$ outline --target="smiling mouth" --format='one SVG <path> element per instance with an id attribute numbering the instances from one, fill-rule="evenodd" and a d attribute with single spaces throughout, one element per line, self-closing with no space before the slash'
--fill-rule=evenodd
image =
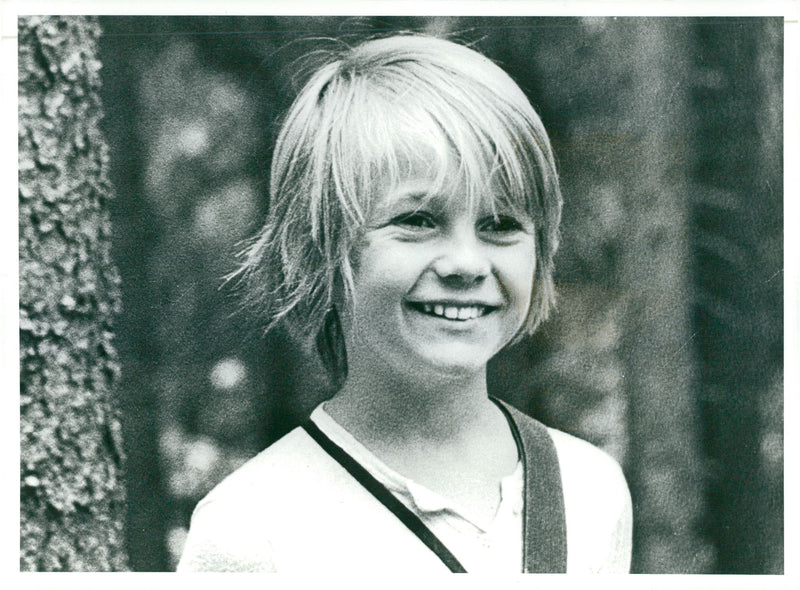
<path id="1" fill-rule="evenodd" d="M 462 305 L 457 305 L 450 303 L 429 303 L 407 302 L 408 306 L 417 311 L 424 314 L 453 321 L 465 321 L 478 318 L 488 314 L 497 309 L 496 307 L 478 304 Z"/>

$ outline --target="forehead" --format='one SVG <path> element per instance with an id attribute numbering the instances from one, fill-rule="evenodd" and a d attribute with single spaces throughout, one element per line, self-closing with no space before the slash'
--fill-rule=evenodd
<path id="1" fill-rule="evenodd" d="M 400 169 L 397 175 L 380 177 L 374 184 L 373 196 L 370 210 L 377 213 L 384 213 L 396 208 L 404 209 L 462 210 L 482 213 L 499 209 L 519 208 L 509 204 L 509 198 L 497 176 L 489 171 L 476 182 L 468 177 L 465 170 L 460 167 L 457 156 L 453 155 L 440 167 L 432 160 L 421 158 Z"/>

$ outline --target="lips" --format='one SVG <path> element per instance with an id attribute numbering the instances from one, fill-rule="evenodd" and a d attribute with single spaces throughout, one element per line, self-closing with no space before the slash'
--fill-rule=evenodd
<path id="1" fill-rule="evenodd" d="M 407 302 L 408 306 L 418 312 L 428 315 L 454 321 L 465 321 L 479 318 L 497 309 L 497 307 L 482 304 L 472 303 L 436 302 Z"/>

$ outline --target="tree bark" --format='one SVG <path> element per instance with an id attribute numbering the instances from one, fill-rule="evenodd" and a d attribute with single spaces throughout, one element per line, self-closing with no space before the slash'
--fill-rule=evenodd
<path id="1" fill-rule="evenodd" d="M 122 510 L 124 505 L 120 427 L 113 390 L 120 369 L 112 342 L 112 322 L 119 309 L 118 276 L 109 254 L 110 228 L 106 204 L 112 193 L 107 178 L 107 148 L 98 128 L 102 108 L 98 96 L 100 63 L 95 54 L 100 29 L 95 19 L 80 17 L 26 17 L 19 20 L 19 222 L 21 490 L 20 569 L 31 571 L 104 571 L 125 569 Z"/>

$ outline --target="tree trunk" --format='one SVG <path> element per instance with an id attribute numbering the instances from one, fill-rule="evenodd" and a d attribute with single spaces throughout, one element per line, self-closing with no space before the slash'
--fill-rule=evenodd
<path id="1" fill-rule="evenodd" d="M 706 526 L 718 550 L 717 573 L 730 574 L 783 573 L 782 504 L 782 280 L 782 87 L 783 71 L 781 55 L 783 21 L 780 17 L 749 19 L 745 25 L 730 21 L 695 27 L 695 45 L 698 49 L 693 65 L 698 74 L 693 91 L 696 110 L 705 114 L 696 127 L 693 150 L 697 155 L 693 170 L 696 187 L 692 192 L 694 211 L 695 278 L 698 294 L 695 317 L 703 379 L 700 385 L 700 406 L 704 420 L 705 451 L 712 466 L 710 482 L 710 508 Z"/>
<path id="2" fill-rule="evenodd" d="M 700 525 L 705 505 L 703 458 L 699 446 L 700 428 L 695 399 L 696 375 L 691 321 L 692 317 L 691 252 L 689 240 L 689 179 L 686 173 L 684 141 L 690 124 L 688 82 L 689 29 L 685 26 L 671 26 L 667 20 L 653 20 L 648 26 L 631 28 L 620 42 L 628 47 L 630 84 L 625 88 L 630 139 L 622 153 L 628 164 L 610 168 L 624 170 L 622 208 L 627 214 L 627 238 L 620 257 L 620 284 L 625 286 L 626 322 L 623 351 L 625 387 L 628 391 L 630 451 L 628 467 L 635 510 L 638 517 L 634 524 L 634 572 L 661 573 L 698 573 L 707 571 L 713 562 L 713 550 L 701 535 Z"/>
<path id="3" fill-rule="evenodd" d="M 94 19 L 81 17 L 26 17 L 19 20 L 19 160 L 21 507 L 21 569 L 44 571 L 104 571 L 125 569 L 122 512 L 124 504 L 120 428 L 113 392 L 119 369 L 112 341 L 111 323 L 119 308 L 118 275 L 109 255 L 110 229 L 106 205 L 111 195 L 107 174 L 107 147 L 97 127 L 102 111 L 98 96 L 100 63 L 95 56 L 99 27 Z"/>

